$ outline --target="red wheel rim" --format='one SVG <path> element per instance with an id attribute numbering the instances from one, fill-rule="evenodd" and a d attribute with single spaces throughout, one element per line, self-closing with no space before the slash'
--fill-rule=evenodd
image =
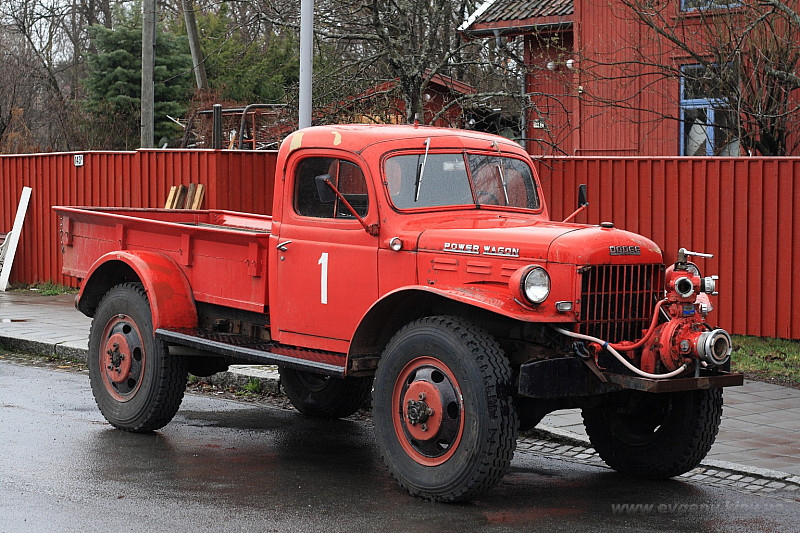
<path id="1" fill-rule="evenodd" d="M 103 331 L 99 357 L 100 369 L 106 391 L 116 400 L 122 402 L 128 401 L 134 397 L 141 386 L 144 372 L 146 358 L 141 334 L 135 323 L 128 315 L 118 314 L 107 323 Z"/>
<path id="2" fill-rule="evenodd" d="M 462 438 L 464 426 L 463 399 L 459 385 L 450 369 L 440 361 L 432 357 L 424 356 L 410 361 L 399 374 L 394 386 L 392 395 L 393 425 L 398 441 L 406 453 L 417 463 L 427 466 L 436 466 L 444 463 L 454 454 Z"/>

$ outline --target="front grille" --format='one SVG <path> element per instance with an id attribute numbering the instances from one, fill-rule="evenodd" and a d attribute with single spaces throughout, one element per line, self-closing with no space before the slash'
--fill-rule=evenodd
<path id="1" fill-rule="evenodd" d="M 612 343 L 628 340 L 636 340 L 642 336 L 642 331 L 649 327 L 655 303 L 662 298 L 664 283 L 664 264 L 645 264 L 643 265 L 599 265 L 588 267 L 582 272 L 582 284 L 578 325 L 578 331 Z"/>

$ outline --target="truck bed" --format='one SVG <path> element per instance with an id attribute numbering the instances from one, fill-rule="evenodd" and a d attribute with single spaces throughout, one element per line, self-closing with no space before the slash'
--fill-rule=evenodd
<path id="1" fill-rule="evenodd" d="M 61 220 L 60 232 L 64 274 L 83 279 L 97 259 L 107 253 L 122 250 L 159 252 L 172 258 L 184 271 L 193 290 L 195 301 L 227 306 L 251 311 L 265 312 L 268 304 L 268 241 L 271 229 L 272 216 L 216 210 L 186 210 L 74 207 L 54 206 Z"/>

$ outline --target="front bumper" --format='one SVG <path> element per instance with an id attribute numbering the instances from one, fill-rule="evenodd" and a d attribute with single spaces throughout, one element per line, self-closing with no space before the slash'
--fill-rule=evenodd
<path id="1" fill-rule="evenodd" d="M 699 377 L 676 378 L 657 380 L 611 372 L 605 372 L 593 367 L 592 361 L 586 362 L 576 357 L 563 357 L 526 363 L 520 366 L 518 390 L 519 396 L 541 399 L 552 399 L 590 396 L 624 390 L 636 390 L 654 393 L 664 393 L 734 386 L 743 385 L 743 374 L 726 372 L 722 370 L 702 371 Z"/>

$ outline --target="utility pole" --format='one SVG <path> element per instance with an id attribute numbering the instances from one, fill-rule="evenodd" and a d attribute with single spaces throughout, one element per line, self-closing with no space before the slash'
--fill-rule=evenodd
<path id="1" fill-rule="evenodd" d="M 142 148 L 152 148 L 154 144 L 154 76 L 156 29 L 156 0 L 143 0 L 142 5 L 143 14 L 142 21 L 142 73 L 141 96 L 141 139 L 140 144 Z"/>
<path id="2" fill-rule="evenodd" d="M 312 79 L 313 57 L 313 30 L 314 0 L 301 0 L 300 45 L 299 100 L 298 112 L 299 116 L 299 130 L 311 126 L 312 118 Z"/>
<path id="3" fill-rule="evenodd" d="M 195 5 L 193 0 L 182 0 L 185 20 L 195 76 L 198 90 L 205 91 L 209 89 L 202 51 L 200 43 L 195 14 Z"/>

